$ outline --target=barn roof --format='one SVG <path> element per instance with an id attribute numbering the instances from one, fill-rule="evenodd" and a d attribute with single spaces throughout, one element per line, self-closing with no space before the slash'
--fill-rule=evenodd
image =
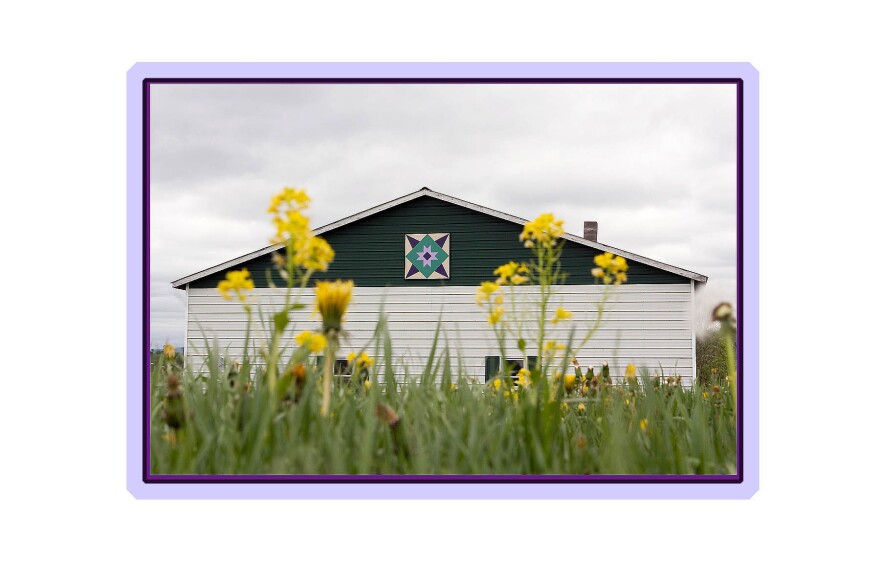
<path id="1" fill-rule="evenodd" d="M 336 229 L 422 197 L 429 197 L 524 226 L 528 220 L 479 205 L 423 187 L 419 190 L 315 229 L 314 234 L 318 235 Z M 706 276 L 613 247 L 577 236 L 566 232 L 562 238 L 569 241 L 618 255 L 630 260 L 635 261 L 702 283 L 708 282 Z M 189 283 L 204 277 L 241 264 L 283 248 L 285 244 L 274 244 L 189 275 L 172 282 L 172 287 L 182 289 Z"/>

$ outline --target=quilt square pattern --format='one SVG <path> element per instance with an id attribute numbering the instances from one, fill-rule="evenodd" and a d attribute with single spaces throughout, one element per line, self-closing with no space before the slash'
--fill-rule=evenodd
<path id="1" fill-rule="evenodd" d="M 405 234 L 405 252 L 404 273 L 405 279 L 450 279 L 450 233 L 433 233 L 431 234 Z"/>

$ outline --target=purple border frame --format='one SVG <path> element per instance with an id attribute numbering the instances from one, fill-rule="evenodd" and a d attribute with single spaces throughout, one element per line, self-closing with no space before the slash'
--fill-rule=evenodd
<path id="1" fill-rule="evenodd" d="M 244 498 L 279 499 L 746 499 L 758 490 L 758 71 L 748 63 L 137 63 L 127 72 L 127 488 L 136 498 L 215 499 Z M 150 83 L 281 82 L 285 79 L 318 83 L 503 83 L 531 80 L 542 83 L 738 83 L 738 177 L 738 289 L 739 427 L 738 476 L 481 476 L 387 476 L 383 477 L 329 476 L 153 476 L 145 481 L 144 459 L 149 447 L 143 441 L 145 414 L 142 389 L 149 376 L 144 359 L 145 326 L 148 322 L 149 250 L 145 244 L 149 229 L 149 207 L 147 198 L 148 158 L 144 152 L 148 90 Z"/>

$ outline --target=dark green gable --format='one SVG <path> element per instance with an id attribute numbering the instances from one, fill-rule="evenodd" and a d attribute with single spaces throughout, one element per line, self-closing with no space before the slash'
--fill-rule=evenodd
<path id="1" fill-rule="evenodd" d="M 531 255 L 518 239 L 522 228 L 518 224 L 428 196 L 421 196 L 410 201 L 321 234 L 335 250 L 335 259 L 327 272 L 314 275 L 318 279 L 352 279 L 357 286 L 390 286 L 439 287 L 456 285 L 477 286 L 483 281 L 494 279 L 493 272 L 499 265 L 512 261 L 528 261 Z M 450 233 L 450 279 L 422 280 L 404 280 L 404 235 L 408 233 Z M 563 270 L 567 275 L 566 284 L 593 284 L 594 280 L 590 273 L 594 256 L 603 251 L 565 240 L 563 252 Z M 269 254 L 189 283 L 191 288 L 214 288 L 229 270 L 247 267 L 257 287 L 267 287 L 267 273 L 272 267 Z M 628 284 L 689 283 L 689 278 L 629 260 Z M 276 273 L 272 277 L 279 286 L 283 282 Z"/>

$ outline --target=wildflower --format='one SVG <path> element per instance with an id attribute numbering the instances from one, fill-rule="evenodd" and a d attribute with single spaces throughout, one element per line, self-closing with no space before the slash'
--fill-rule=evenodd
<path id="1" fill-rule="evenodd" d="M 309 228 L 309 219 L 298 210 L 292 210 L 282 215 L 278 214 L 272 219 L 272 223 L 275 225 L 276 233 L 271 242 L 276 243 L 287 243 L 294 250 L 312 234 Z"/>
<path id="2" fill-rule="evenodd" d="M 525 224 L 519 238 L 527 248 L 531 248 L 536 243 L 546 247 L 550 247 L 554 246 L 557 239 L 563 236 L 564 232 L 562 227 L 563 221 L 555 218 L 551 213 L 545 213 L 540 215 L 534 220 Z"/>
<path id="3" fill-rule="evenodd" d="M 326 271 L 333 260 L 335 256 L 335 252 L 326 240 L 318 236 L 312 236 L 307 236 L 296 250 L 293 259 L 294 264 L 307 270 L 322 271 Z"/>
<path id="4" fill-rule="evenodd" d="M 284 204 L 298 208 L 305 208 L 311 200 L 304 190 L 298 190 L 294 188 L 285 187 L 281 192 L 272 197 L 269 208 L 267 210 L 268 213 L 277 214 L 280 207 Z"/>
<path id="5" fill-rule="evenodd" d="M 247 297 L 244 291 L 254 289 L 254 284 L 250 277 L 248 269 L 244 268 L 238 271 L 231 271 L 226 273 L 226 279 L 221 281 L 218 285 L 218 289 L 224 299 L 229 300 L 233 299 L 231 294 L 234 294 L 240 302 L 245 302 Z"/>
<path id="6" fill-rule="evenodd" d="M 726 302 L 722 302 L 715 307 L 712 314 L 714 322 L 715 321 L 726 323 L 733 319 L 733 312 L 731 304 Z"/>
<path id="7" fill-rule="evenodd" d="M 531 385 L 530 375 L 530 371 L 527 369 L 521 369 L 517 375 L 517 384 L 521 387 L 527 387 Z"/>
<path id="8" fill-rule="evenodd" d="M 552 324 L 556 324 L 560 321 L 572 318 L 573 314 L 572 312 L 566 311 L 563 307 L 558 307 L 555 312 L 554 316 L 551 320 Z"/>
<path id="9" fill-rule="evenodd" d="M 497 378 L 493 380 L 493 386 L 497 392 L 502 388 L 502 384 L 501 380 Z"/>
<path id="10" fill-rule="evenodd" d="M 309 331 L 304 331 L 297 335 L 295 339 L 297 343 L 302 347 L 307 347 L 310 353 L 319 353 L 326 347 L 327 341 L 326 337 L 322 334 Z"/>
<path id="11" fill-rule="evenodd" d="M 299 401 L 304 393 L 307 376 L 307 371 L 305 365 L 298 363 L 290 368 L 290 372 L 293 391 L 293 402 L 295 403 Z"/>
<path id="12" fill-rule="evenodd" d="M 354 364 L 355 367 L 361 369 L 365 369 L 370 367 L 374 364 L 374 360 L 365 352 L 361 352 L 359 356 L 357 353 L 352 352 L 347 355 L 347 360 L 349 364 Z"/>
<path id="13" fill-rule="evenodd" d="M 712 390 L 714 394 L 718 394 L 720 391 L 720 387 L 717 385 L 713 385 L 713 386 Z"/>
<path id="14" fill-rule="evenodd" d="M 708 397 L 708 396 L 707 392 L 702 392 L 702 395 L 703 399 L 707 399 Z"/>
<path id="15" fill-rule="evenodd" d="M 648 418 L 644 418 L 640 420 L 639 424 L 641 431 L 645 431 L 648 425 Z"/>
<path id="16" fill-rule="evenodd" d="M 630 362 L 626 367 L 625 374 L 625 378 L 630 381 L 636 381 L 636 366 Z"/>
<path id="17" fill-rule="evenodd" d="M 570 407 L 567 402 L 562 402 L 560 406 L 560 409 L 564 412 L 568 411 L 570 408 Z"/>
<path id="18" fill-rule="evenodd" d="M 563 343 L 558 343 L 554 340 L 549 340 L 544 343 L 543 350 L 545 354 L 555 356 L 557 352 L 565 351 L 566 347 Z"/>
<path id="19" fill-rule="evenodd" d="M 564 386 L 565 390 L 569 392 L 573 390 L 576 384 L 576 375 L 572 374 L 566 374 L 564 377 Z"/>
<path id="20" fill-rule="evenodd" d="M 167 360 L 172 360 L 175 358 L 176 354 L 175 348 L 170 344 L 164 344 L 163 351 L 164 355 Z"/>
<path id="21" fill-rule="evenodd" d="M 514 285 L 520 285 L 525 283 L 528 281 L 528 277 L 527 277 L 523 275 L 513 275 L 510 280 L 513 286 Z"/>
<path id="22" fill-rule="evenodd" d="M 340 330 L 344 315 L 351 300 L 354 285 L 352 281 L 346 281 L 336 280 L 335 282 L 319 281 L 316 285 L 316 306 L 322 317 L 324 332 L 328 333 Z"/>
<path id="23" fill-rule="evenodd" d="M 586 409 L 586 407 L 584 403 L 579 403 L 577 407 L 579 411 L 585 411 Z"/>
<path id="24" fill-rule="evenodd" d="M 497 306 L 490 311 L 488 319 L 489 324 L 493 325 L 500 321 L 501 317 L 504 313 L 504 308 L 500 306 Z"/>
<path id="25" fill-rule="evenodd" d="M 587 440 L 585 436 L 581 433 L 576 438 L 576 444 L 577 448 L 581 450 L 585 448 L 587 444 Z"/>
<path id="26" fill-rule="evenodd" d="M 508 283 L 510 279 L 516 272 L 519 266 L 518 262 L 510 261 L 509 263 L 502 265 L 495 269 L 494 274 L 499 276 L 496 282 L 499 285 L 504 285 Z"/>
<path id="27" fill-rule="evenodd" d="M 604 284 L 608 285 L 612 284 L 617 285 L 627 281 L 628 264 L 625 258 L 617 256 L 610 252 L 605 253 L 594 256 L 594 263 L 598 266 L 590 271 L 596 280 L 601 279 Z"/>
<path id="28" fill-rule="evenodd" d="M 476 302 L 478 306 L 482 306 L 484 302 L 488 302 L 492 294 L 498 290 L 499 285 L 494 282 L 486 281 L 482 282 L 476 293 Z"/>
<path id="29" fill-rule="evenodd" d="M 327 337 L 327 348 L 324 359 L 323 396 L 321 410 L 321 415 L 325 416 L 330 412 L 331 389 L 333 377 L 333 367 L 335 363 L 335 352 L 338 346 L 338 339 L 344 315 L 351 300 L 354 285 L 352 281 L 345 281 L 337 280 L 333 282 L 323 281 L 317 282 L 315 290 L 316 306 L 322 317 L 323 334 Z"/>
<path id="30" fill-rule="evenodd" d="M 364 388 L 368 393 L 371 390 L 372 386 L 372 382 L 368 379 L 363 382 Z"/>

